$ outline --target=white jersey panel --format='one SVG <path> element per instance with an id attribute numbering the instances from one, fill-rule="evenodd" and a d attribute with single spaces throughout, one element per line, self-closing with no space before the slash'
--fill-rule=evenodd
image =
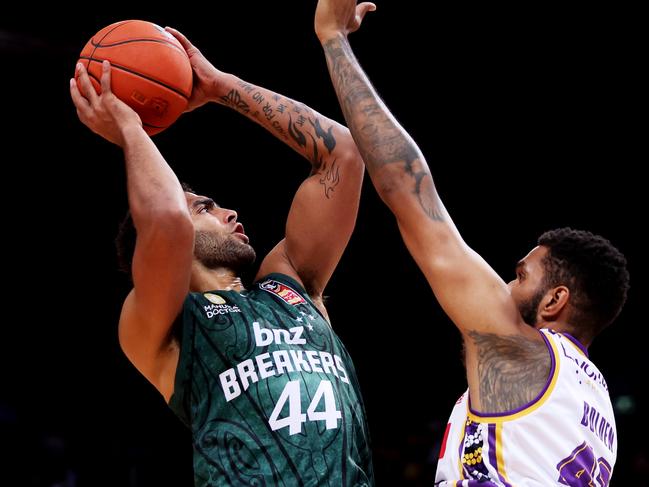
<path id="1" fill-rule="evenodd" d="M 575 340 L 567 335 L 545 329 L 541 332 L 551 352 L 552 360 L 551 373 L 545 388 L 534 401 L 524 407 L 510 412 L 495 414 L 478 413 L 471 410 L 468 390 L 458 401 L 451 414 L 437 470 L 435 486 L 541 486 L 558 485 L 607 487 L 616 458 L 617 438 L 612 406 L 604 377 L 589 359 L 586 350 Z"/>

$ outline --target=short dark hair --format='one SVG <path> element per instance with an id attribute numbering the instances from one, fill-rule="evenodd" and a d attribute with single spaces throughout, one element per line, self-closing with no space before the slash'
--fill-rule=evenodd
<path id="1" fill-rule="evenodd" d="M 538 244 L 549 249 L 543 261 L 545 272 L 545 283 L 549 288 L 561 285 L 567 286 L 570 291 L 570 302 L 572 310 L 569 324 L 582 330 L 592 338 L 613 322 L 620 312 L 626 300 L 629 287 L 629 275 L 625 256 L 604 237 L 585 231 L 566 227 L 545 232 L 538 238 Z"/>
<path id="2" fill-rule="evenodd" d="M 134 253 L 137 234 L 130 211 L 129 209 L 125 215 L 119 226 L 115 241 L 117 256 L 118 269 L 123 272 L 131 276 L 132 268 L 132 261 Z M 194 193 L 196 192 L 187 184 L 183 182 L 181 184 L 183 191 Z"/>

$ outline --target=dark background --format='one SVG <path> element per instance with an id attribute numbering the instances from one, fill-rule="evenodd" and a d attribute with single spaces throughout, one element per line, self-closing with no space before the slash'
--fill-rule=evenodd
<path id="1" fill-rule="evenodd" d="M 112 241 L 126 205 L 122 152 L 86 129 L 78 120 L 67 91 L 79 50 L 97 30 L 115 21 L 136 17 L 181 29 L 218 68 L 301 101 L 335 119 L 343 121 L 312 26 L 315 2 L 215 2 L 210 11 L 186 2 L 170 5 L 57 5 L 57 9 L 15 5 L 0 16 L 1 91 L 4 128 L 2 137 L 5 309 L 2 325 L 0 383 L 0 486 L 185 486 L 192 482 L 190 437 L 156 392 L 124 358 L 116 340 L 116 322 L 129 282 L 117 272 Z M 639 71 L 645 59 L 637 54 L 633 12 L 533 5 L 512 9 L 409 5 L 420 2 L 383 2 L 351 40 L 357 56 L 385 101 L 423 149 L 443 199 L 467 242 L 510 281 L 515 263 L 533 247 L 540 232 L 566 224 L 604 234 L 627 255 L 633 281 L 628 303 L 617 322 L 591 346 L 591 356 L 606 376 L 617 416 L 619 451 L 612 484 L 648 485 L 649 456 L 642 418 L 647 411 L 644 327 L 640 299 L 646 293 L 639 236 L 646 224 L 642 173 L 648 154 L 640 150 L 641 120 Z M 376 197 L 368 178 L 364 188 L 357 229 L 327 291 L 332 324 L 355 360 L 369 416 L 378 485 L 431 486 L 439 444 L 451 406 L 466 387 L 457 331 L 441 311 L 401 241 L 392 216 Z M 280 239 L 293 192 L 309 171 L 308 164 L 272 136 L 234 112 L 214 104 L 185 116 L 154 139 L 180 178 L 225 207 L 236 209 L 259 255 L 263 255 Z"/>

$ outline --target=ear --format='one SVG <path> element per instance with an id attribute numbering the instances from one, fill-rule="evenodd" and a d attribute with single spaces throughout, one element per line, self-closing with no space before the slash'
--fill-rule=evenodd
<path id="1" fill-rule="evenodd" d="M 541 317 L 546 321 L 555 321 L 563 311 L 567 309 L 568 301 L 569 303 L 570 291 L 566 286 L 558 286 L 549 290 L 544 297 L 539 312 Z"/>

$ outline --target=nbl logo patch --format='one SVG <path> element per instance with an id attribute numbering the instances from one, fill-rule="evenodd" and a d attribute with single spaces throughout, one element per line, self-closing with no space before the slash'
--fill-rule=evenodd
<path id="1" fill-rule="evenodd" d="M 288 304 L 294 305 L 306 303 L 306 300 L 294 290 L 288 286 L 277 281 L 269 279 L 259 284 L 260 288 L 268 292 L 276 295 Z"/>

